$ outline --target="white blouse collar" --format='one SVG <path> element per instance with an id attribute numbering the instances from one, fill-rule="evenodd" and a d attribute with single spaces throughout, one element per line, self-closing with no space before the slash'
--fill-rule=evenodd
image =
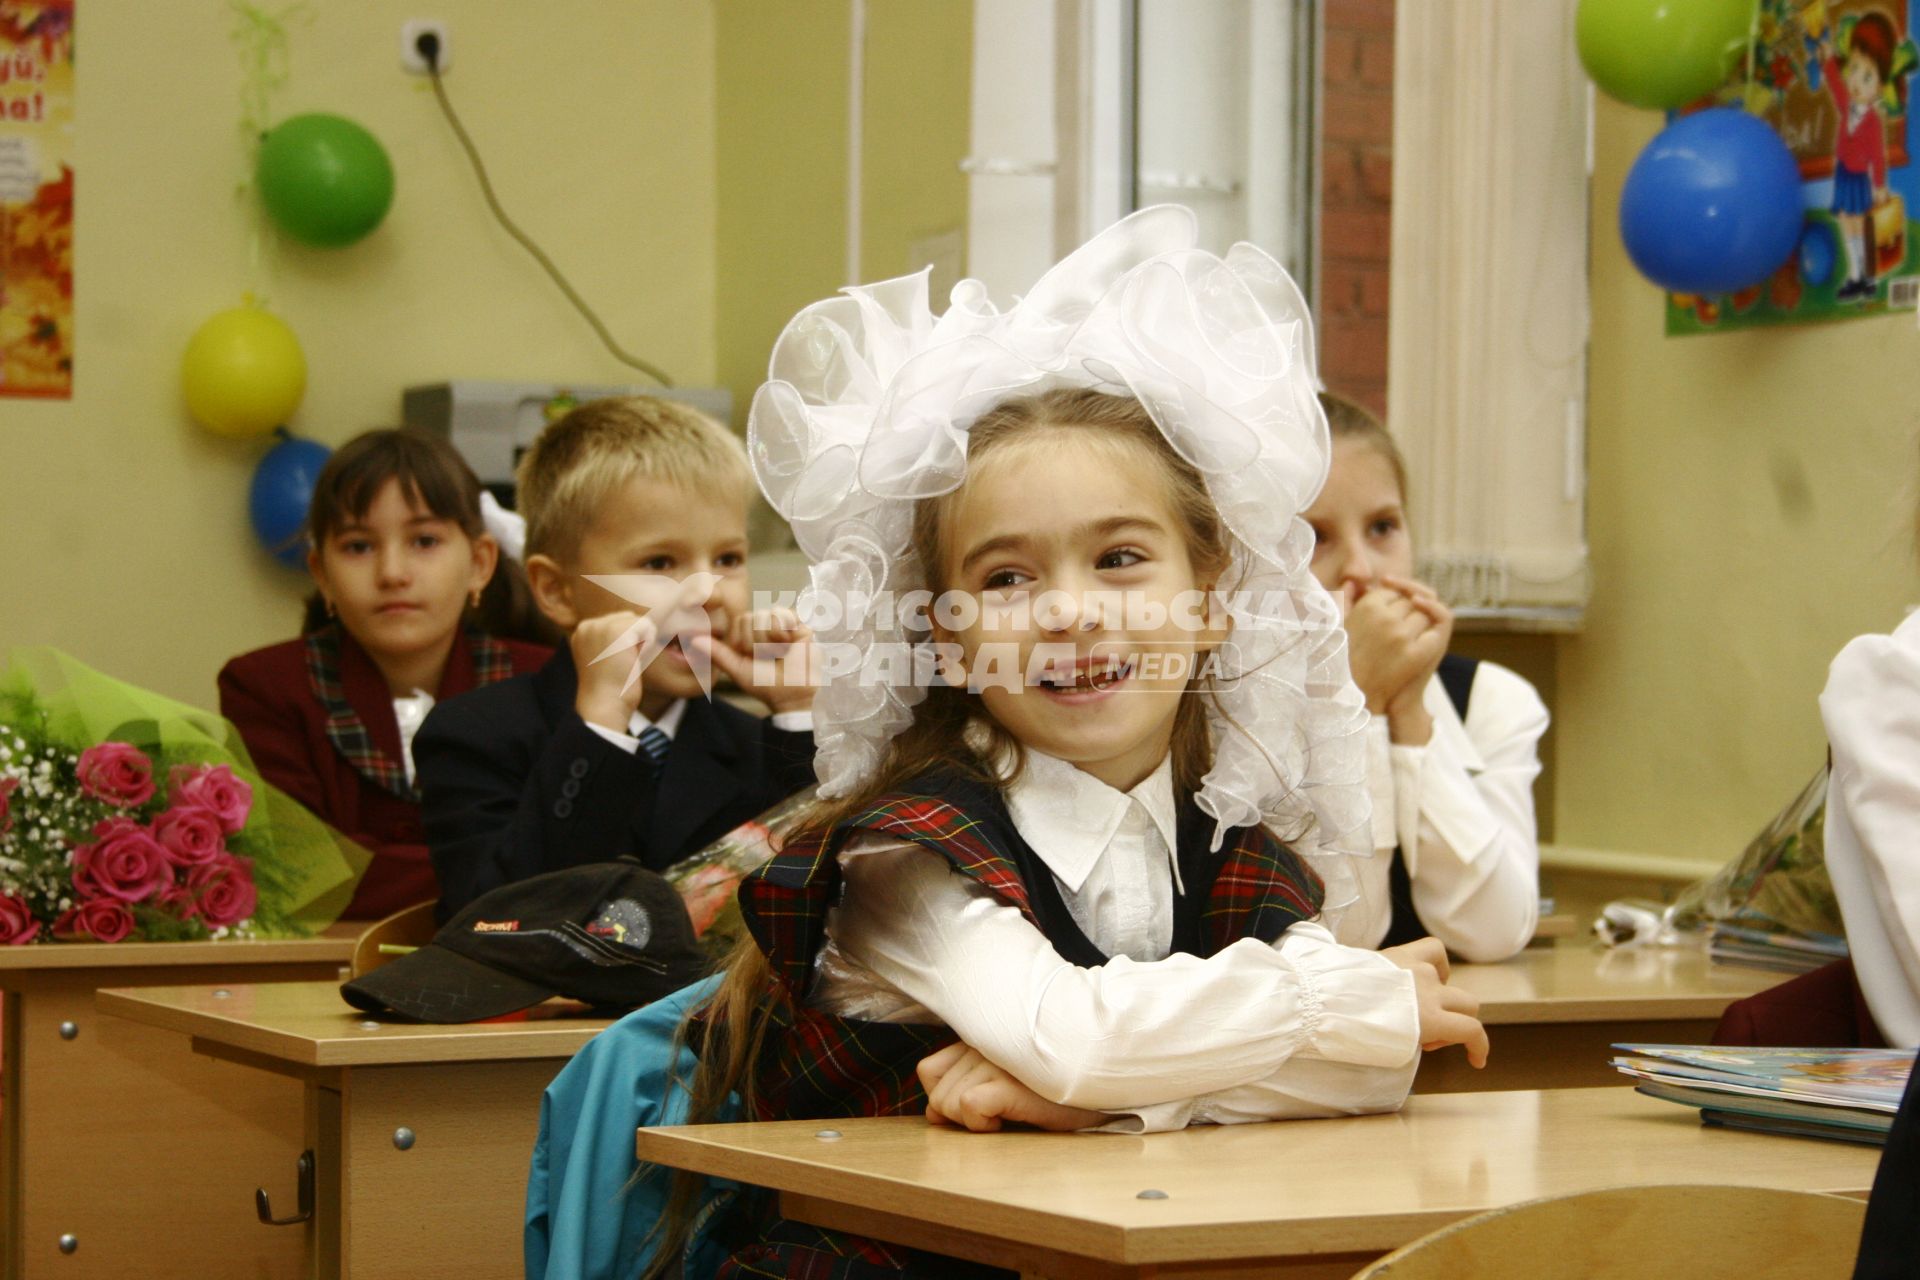
<path id="1" fill-rule="evenodd" d="M 1136 807 L 1160 834 L 1171 859 L 1177 864 L 1177 824 L 1174 805 L 1170 757 L 1165 758 L 1154 772 L 1128 792 L 1121 792 L 1065 761 L 1028 748 L 1025 768 L 1006 793 L 1009 810 L 1018 830 L 1068 892 L 1078 893 L 1130 814 Z"/>

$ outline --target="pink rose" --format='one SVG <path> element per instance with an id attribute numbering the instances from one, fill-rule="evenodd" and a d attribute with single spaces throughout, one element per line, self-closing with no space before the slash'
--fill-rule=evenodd
<path id="1" fill-rule="evenodd" d="M 200 918 L 210 928 L 216 929 L 236 924 L 251 916 L 257 904 L 257 891 L 252 879 L 250 860 L 228 855 L 214 862 L 194 867 L 188 873 L 185 886 L 196 896 Z"/>
<path id="2" fill-rule="evenodd" d="M 236 834 L 244 827 L 251 807 L 252 789 L 247 783 L 236 777 L 228 766 L 182 766 L 174 766 L 169 775 L 169 804 L 175 807 L 198 807 L 209 811 L 217 819 L 224 834 Z"/>
<path id="3" fill-rule="evenodd" d="M 119 942 L 133 931 L 134 921 L 130 910 L 124 903 L 108 898 L 95 898 L 83 902 L 61 915 L 54 925 L 55 936 L 68 939 L 85 937 L 104 943 Z"/>
<path id="4" fill-rule="evenodd" d="M 0 945 L 21 945 L 35 942 L 39 932 L 39 924 L 24 900 L 11 894 L 0 894 Z"/>
<path id="5" fill-rule="evenodd" d="M 166 852 L 143 825 L 121 815 L 97 822 L 94 830 L 95 842 L 74 847 L 72 883 L 83 897 L 110 897 L 126 903 L 143 902 L 171 881 L 172 869 Z"/>
<path id="6" fill-rule="evenodd" d="M 163 888 L 152 900 L 152 905 L 182 921 L 192 921 L 198 916 L 198 904 L 191 890 L 180 884 L 172 884 Z"/>
<path id="7" fill-rule="evenodd" d="M 152 824 L 152 834 L 176 866 L 186 867 L 210 862 L 226 851 L 220 821 L 211 811 L 197 806 L 169 808 L 157 817 Z"/>
<path id="8" fill-rule="evenodd" d="M 124 742 L 106 742 L 86 749 L 79 758 L 76 770 L 82 791 L 90 797 L 117 808 L 130 808 L 143 804 L 153 796 L 155 790 L 150 759 L 138 749 Z"/>
<path id="9" fill-rule="evenodd" d="M 10 810 L 12 795 L 19 785 L 19 779 L 14 777 L 0 778 L 0 836 L 4 836 L 11 830 L 13 819 Z"/>

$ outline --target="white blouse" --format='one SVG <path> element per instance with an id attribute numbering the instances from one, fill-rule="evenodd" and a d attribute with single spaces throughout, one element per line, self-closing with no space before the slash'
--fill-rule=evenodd
<path id="1" fill-rule="evenodd" d="M 1892 1045 L 1909 1049 L 1920 1043 L 1920 613 L 1915 613 L 1889 636 L 1871 635 L 1853 639 L 1833 661 L 1820 705 L 1832 756 L 1825 825 L 1825 859 L 1844 919 L 1855 972 L 1877 1025 Z"/>
<path id="2" fill-rule="evenodd" d="M 433 695 L 417 688 L 412 694 L 394 697 L 393 706 L 406 780 L 410 787 L 415 782 L 415 768 L 411 747 L 418 730 L 435 704 Z"/>
<path id="3" fill-rule="evenodd" d="M 1423 747 L 1391 744 L 1386 716 L 1375 717 L 1369 733 L 1369 764 L 1376 856 L 1359 869 L 1364 909 L 1351 910 L 1342 922 L 1342 941 L 1378 947 L 1390 927 L 1389 875 L 1393 850 L 1401 849 L 1411 881 L 1413 901 L 1424 925 L 1454 954 L 1472 962 L 1503 961 L 1527 946 L 1537 923 L 1539 899 L 1539 853 L 1532 787 L 1541 767 L 1537 747 L 1550 721 L 1546 707 L 1529 682 L 1507 668 L 1483 661 L 1478 666 L 1464 722 L 1437 677 L 1429 680 L 1422 703 L 1433 719 L 1433 736 Z"/>
<path id="4" fill-rule="evenodd" d="M 866 832 L 840 854 L 845 893 L 829 918 L 811 1001 L 829 1013 L 872 1020 L 946 1023 L 968 1044 L 1043 1096 L 1063 1104 L 1117 1114 L 1109 1129 L 1142 1132 L 1218 1123 L 1396 1110 L 1405 1099 L 1419 1058 L 1417 1009 L 1411 975 L 1374 952 L 1339 945 L 1316 923 L 1298 923 L 1271 945 L 1244 938 L 1209 958 L 1170 953 L 1177 879 L 1175 806 L 1168 763 L 1126 794 L 1057 759 L 1028 751 L 1026 770 L 1007 792 L 1013 822 L 1051 871 L 1076 924 L 1111 960 L 1096 969 L 1073 966 L 1021 914 L 920 846 Z"/>

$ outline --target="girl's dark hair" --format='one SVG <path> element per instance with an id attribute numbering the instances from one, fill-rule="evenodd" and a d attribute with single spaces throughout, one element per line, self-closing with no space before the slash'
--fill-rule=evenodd
<path id="1" fill-rule="evenodd" d="M 1231 565 L 1230 536 L 1199 472 L 1173 449 L 1139 400 L 1086 389 L 1059 389 L 1001 402 L 968 430 L 967 463 L 971 474 L 989 454 L 1034 432 L 1050 431 L 1125 452 L 1124 466 L 1156 468 L 1165 486 L 1169 507 L 1180 522 L 1195 576 L 1214 586 Z M 996 789 L 1018 774 L 1025 757 L 1018 741 L 980 711 L 977 696 L 936 681 L 914 710 L 913 720 L 892 740 L 874 777 L 848 795 L 810 807 L 789 839 L 827 833 L 903 783 L 938 766 L 957 769 Z M 692 1078 L 678 1081 L 691 1095 L 686 1123 L 710 1123 L 720 1117 L 731 1095 L 742 1100 L 744 1118 L 756 1118 L 755 1070 L 780 1007 L 766 958 L 749 935 L 739 942 L 722 965 L 723 979 L 710 1000 L 696 1013 L 706 1032 Z M 1183 798 L 1198 790 L 1214 759 L 1203 698 L 1212 698 L 1211 675 L 1196 676 L 1176 715 L 1171 750 L 1176 796 Z M 912 547 L 936 597 L 950 585 L 942 580 L 950 549 L 948 527 L 959 496 L 959 491 L 915 504 Z M 666 1206 L 650 1240 L 658 1245 L 652 1275 L 669 1274 L 689 1241 L 700 1177 L 675 1174 Z M 980 754 L 965 748 L 969 732 L 983 732 L 987 746 Z M 994 772 L 989 760 L 1013 762 L 1006 774 Z M 684 1024 L 675 1047 L 687 1042 Z"/>
<path id="2" fill-rule="evenodd" d="M 309 508 L 307 532 L 311 547 L 321 548 L 344 527 L 363 519 L 385 484 L 397 479 L 408 502 L 456 524 L 471 539 L 485 533 L 480 503 L 481 486 L 468 464 L 444 437 L 407 429 L 376 429 L 357 436 L 336 450 L 320 473 Z M 522 566 L 503 554 L 477 609 L 469 609 L 469 620 L 491 635 L 549 645 L 557 644 L 562 636 L 537 609 Z M 322 593 L 316 590 L 306 599 L 303 635 L 330 623 Z"/>

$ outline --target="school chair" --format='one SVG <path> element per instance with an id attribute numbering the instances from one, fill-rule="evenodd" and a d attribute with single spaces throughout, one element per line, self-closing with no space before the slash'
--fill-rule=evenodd
<path id="1" fill-rule="evenodd" d="M 1611 1188 L 1531 1201 L 1474 1216 L 1438 1230 L 1391 1253 L 1358 1273 L 1353 1280 L 1592 1280 L 1646 1280 L 1653 1276 L 1683 1276 L 1696 1280 L 1846 1280 L 1851 1275 L 1865 1211 L 1864 1201 L 1816 1193 L 1717 1185 L 1658 1185 Z"/>
<path id="2" fill-rule="evenodd" d="M 431 941 L 437 930 L 434 917 L 435 901 L 428 901 L 398 911 L 370 925 L 357 939 L 350 962 L 350 974 L 353 979 L 394 959 L 400 952 L 380 950 L 383 946 L 417 948 Z"/>

